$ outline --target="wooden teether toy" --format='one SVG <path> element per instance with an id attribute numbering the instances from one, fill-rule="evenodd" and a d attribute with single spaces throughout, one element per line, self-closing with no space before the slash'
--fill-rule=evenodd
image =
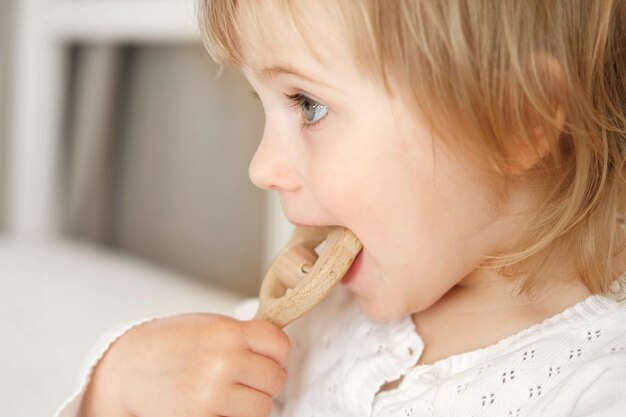
<path id="1" fill-rule="evenodd" d="M 263 280 L 260 291 L 260 304 L 255 318 L 267 320 L 282 328 L 308 311 L 321 301 L 333 289 L 346 273 L 362 247 L 361 243 L 351 231 L 343 227 L 335 226 L 333 227 L 299 227 L 295 229 L 288 243 L 271 265 Z M 325 244 L 318 258 L 315 248 L 325 240 Z"/>

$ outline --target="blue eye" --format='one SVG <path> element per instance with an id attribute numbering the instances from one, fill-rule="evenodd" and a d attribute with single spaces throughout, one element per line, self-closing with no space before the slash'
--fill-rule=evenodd
<path id="1" fill-rule="evenodd" d="M 305 128 L 310 128 L 316 125 L 325 117 L 328 112 L 327 106 L 316 101 L 300 93 L 289 95 L 286 96 L 294 102 L 294 107 L 299 107 L 303 118 L 302 127 Z"/>
<path id="2" fill-rule="evenodd" d="M 327 114 L 328 111 L 326 106 L 312 100 L 304 98 L 301 103 L 303 115 L 306 121 L 310 123 L 314 123 L 318 121 Z"/>

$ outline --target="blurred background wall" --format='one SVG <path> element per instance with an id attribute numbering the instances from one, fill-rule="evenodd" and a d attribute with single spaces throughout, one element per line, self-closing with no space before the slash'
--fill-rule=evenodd
<path id="1" fill-rule="evenodd" d="M 257 294 L 262 264 L 263 225 L 265 210 L 263 193 L 251 184 L 246 170 L 262 134 L 263 112 L 241 75 L 230 71 L 217 78 L 217 67 L 199 45 L 134 46 L 130 45 L 91 44 L 72 48 L 71 80 L 65 128 L 67 198 L 63 198 L 66 229 L 72 234 L 129 252 L 184 272 L 194 279 L 203 279 L 249 295 Z"/>
<path id="2" fill-rule="evenodd" d="M 14 0 L 0 0 L 0 168 L 6 166 L 6 157 L 7 135 L 8 131 L 7 126 L 7 107 L 9 99 L 10 58 L 13 35 Z M 0 170 L 0 230 L 4 228 L 5 198 L 6 175 L 2 175 L 7 171 Z"/>
<path id="3" fill-rule="evenodd" d="M 62 99 L 58 103 L 63 120 L 59 132 L 49 132 L 59 136 L 62 146 L 58 153 L 61 159 L 60 198 L 63 230 L 69 235 L 129 253 L 184 273 L 188 278 L 211 282 L 248 295 L 256 294 L 270 255 L 276 248 L 263 247 L 267 223 L 267 197 L 249 182 L 247 169 L 262 133 L 263 123 L 262 108 L 250 93 L 250 87 L 240 74 L 226 71 L 217 79 L 218 69 L 198 42 L 157 42 L 99 41 L 91 37 L 85 41 L 66 42 L 64 50 L 66 60 Z M 0 0 L 0 204 L 0 228 L 5 225 L 6 185 L 11 173 L 7 171 L 7 139 L 9 85 L 14 6 L 14 0 Z"/>

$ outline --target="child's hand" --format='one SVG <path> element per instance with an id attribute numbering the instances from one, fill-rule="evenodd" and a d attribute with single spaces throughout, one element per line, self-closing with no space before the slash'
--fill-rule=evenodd
<path id="1" fill-rule="evenodd" d="M 213 416 L 250 417 L 270 416 L 273 399 L 281 391 L 286 379 L 286 372 L 283 368 L 289 351 L 289 340 L 285 333 L 274 325 L 264 321 L 238 321 L 227 317 L 207 314 L 185 314 L 147 322 L 130 330 L 113 345 L 98 367 L 83 403 L 84 416 L 155 417 L 209 417 Z"/>

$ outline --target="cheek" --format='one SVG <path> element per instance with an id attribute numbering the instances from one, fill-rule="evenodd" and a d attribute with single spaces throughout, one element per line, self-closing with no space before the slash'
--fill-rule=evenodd
<path id="1" fill-rule="evenodd" d="M 305 176 L 320 205 L 324 207 L 336 222 L 352 229 L 367 247 L 371 249 L 372 257 L 381 265 L 391 264 L 398 265 L 406 263 L 407 257 L 420 253 L 428 254 L 433 245 L 433 241 L 447 236 L 446 228 L 449 218 L 447 213 L 449 209 L 442 198 L 442 190 L 436 190 L 433 175 L 433 164 L 426 149 L 414 147 L 401 147 L 388 142 L 390 138 L 380 139 L 363 135 L 358 153 L 339 146 L 325 154 L 321 146 L 309 160 L 308 170 Z"/>
<path id="2" fill-rule="evenodd" d="M 347 226 L 359 217 L 366 199 L 364 194 L 373 186 L 368 172 L 364 172 L 363 168 L 359 163 L 359 156 L 346 148 L 337 147 L 333 150 L 319 149 L 309 155 L 305 172 L 303 176 L 307 182 L 307 186 L 316 197 L 320 205 L 326 209 L 335 218 L 337 223 Z"/>
<path id="3" fill-rule="evenodd" d="M 364 311 L 373 317 L 384 319 L 396 318 L 408 313 L 425 309 L 439 298 L 468 273 L 476 262 L 478 246 L 472 244 L 472 232 L 480 215 L 479 199 L 466 172 L 444 157 L 433 159 L 432 150 L 427 140 L 408 146 L 384 142 L 373 132 L 356 132 L 351 136 L 332 137 L 333 142 L 318 141 L 309 155 L 305 177 L 320 206 L 325 209 L 330 222 L 351 228 L 363 242 L 366 253 L 360 273 L 349 286 Z"/>
<path id="4" fill-rule="evenodd" d="M 473 269 L 479 262 L 483 247 L 479 245 L 472 233 L 480 216 L 479 201 L 470 198 L 471 192 L 449 184 L 445 187 L 436 185 L 432 177 L 425 172 L 414 169 L 413 174 L 381 187 L 377 193 L 362 195 L 360 216 L 354 216 L 350 220 L 368 251 L 363 263 L 362 274 L 353 281 L 351 288 L 364 311 L 372 317 L 382 319 L 394 319 L 413 312 L 424 310 L 434 303 Z"/>

